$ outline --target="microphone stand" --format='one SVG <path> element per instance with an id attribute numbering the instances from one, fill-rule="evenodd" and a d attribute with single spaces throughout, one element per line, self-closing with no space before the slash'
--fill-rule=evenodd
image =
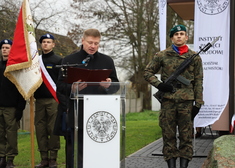
<path id="1" fill-rule="evenodd" d="M 74 151 L 74 132 L 71 131 L 75 131 L 74 130 L 68 127 L 69 120 L 68 111 L 66 111 L 65 121 L 66 125 L 66 132 L 65 136 L 66 138 L 66 168 L 72 166 L 73 166 L 74 162 L 74 158 L 71 158 L 71 152 L 73 153 L 72 155 L 73 157 Z M 76 67 L 84 65 L 85 64 L 71 64 L 67 63 L 67 64 L 56 65 L 55 68 L 61 68 L 62 77 L 66 79 L 68 75 L 67 72 L 68 68 L 71 67 Z M 66 96 L 66 106 L 69 107 L 69 99 L 67 99 L 69 96 L 66 88 L 65 94 Z M 67 84 L 66 80 L 65 81 Z M 70 163 L 71 162 L 73 163 Z M 71 164 L 73 165 L 70 165 Z"/>
<path id="2" fill-rule="evenodd" d="M 57 65 L 54 67 L 59 68 L 61 68 L 62 75 L 63 77 L 67 77 L 67 71 L 68 67 L 76 67 L 84 65 L 85 64 L 70 64 L 66 63 L 68 64 Z"/>

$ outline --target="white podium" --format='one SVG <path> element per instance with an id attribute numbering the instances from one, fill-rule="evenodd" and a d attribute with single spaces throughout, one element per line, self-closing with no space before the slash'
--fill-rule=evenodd
<path id="1" fill-rule="evenodd" d="M 112 82 L 110 86 L 106 89 L 100 85 L 100 82 L 74 82 L 72 88 L 73 88 L 71 93 L 70 98 L 74 100 L 74 123 L 75 127 L 74 132 L 74 168 L 125 168 L 125 102 L 126 88 L 125 83 Z M 101 84 L 109 84 L 105 82 Z M 86 87 L 83 88 L 85 83 Z"/>

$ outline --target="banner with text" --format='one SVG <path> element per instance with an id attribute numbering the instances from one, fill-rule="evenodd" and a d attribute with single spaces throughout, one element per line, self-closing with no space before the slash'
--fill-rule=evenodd
<path id="1" fill-rule="evenodd" d="M 166 3 L 167 4 L 166 0 L 159 0 L 159 34 L 160 50 L 162 50 L 166 49 L 166 24 L 167 26 L 166 21 L 166 15 L 167 7 Z"/>
<path id="2" fill-rule="evenodd" d="M 229 0 L 223 0 L 216 2 L 215 1 L 197 0 L 195 3 L 195 10 L 194 27 L 195 31 L 194 38 L 194 49 L 197 53 L 199 51 L 199 47 L 202 47 L 208 43 L 213 41 L 216 37 L 220 36 L 219 40 L 208 50 L 205 52 L 200 54 L 203 64 L 203 71 L 204 75 L 203 84 L 203 95 L 205 103 L 201 108 L 199 114 L 195 118 L 194 123 L 194 127 L 204 127 L 212 124 L 219 119 L 226 106 L 228 102 L 229 92 L 229 43 L 230 11 L 230 7 Z"/>

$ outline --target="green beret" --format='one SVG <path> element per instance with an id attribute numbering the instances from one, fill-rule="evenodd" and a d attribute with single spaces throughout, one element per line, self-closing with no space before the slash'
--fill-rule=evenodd
<path id="1" fill-rule="evenodd" d="M 174 34 L 179 31 L 185 31 L 186 33 L 186 27 L 182 25 L 177 25 L 171 29 L 170 32 L 170 38 L 173 37 Z"/>

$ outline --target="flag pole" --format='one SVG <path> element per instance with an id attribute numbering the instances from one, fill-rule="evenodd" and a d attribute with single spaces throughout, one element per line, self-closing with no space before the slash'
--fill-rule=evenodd
<path id="1" fill-rule="evenodd" d="M 30 127 L 31 143 L 31 167 L 34 168 L 34 157 L 35 159 L 34 154 L 34 99 L 32 95 L 30 98 Z"/>

